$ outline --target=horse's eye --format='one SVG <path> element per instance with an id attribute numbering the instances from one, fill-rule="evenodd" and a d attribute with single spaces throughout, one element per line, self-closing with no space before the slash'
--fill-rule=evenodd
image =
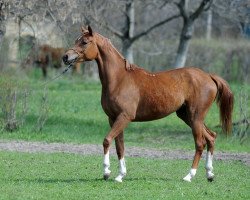
<path id="1" fill-rule="evenodd" d="M 86 45 L 88 43 L 85 41 L 80 42 L 83 44 L 81 45 Z"/>

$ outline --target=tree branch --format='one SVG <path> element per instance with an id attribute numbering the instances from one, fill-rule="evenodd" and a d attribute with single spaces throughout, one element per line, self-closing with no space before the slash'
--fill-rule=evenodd
<path id="1" fill-rule="evenodd" d="M 208 3 L 206 7 L 204 7 L 204 11 L 208 11 L 211 7 L 213 3 L 213 0 L 210 0 L 209 5 Z"/>
<path id="2" fill-rule="evenodd" d="M 201 4 L 200 5 L 194 13 L 190 15 L 190 19 L 193 20 L 194 20 L 199 17 L 199 16 L 204 10 L 208 10 L 212 4 L 213 0 L 202 0 Z"/>
<path id="3" fill-rule="evenodd" d="M 170 21 L 179 17 L 180 17 L 179 13 L 178 15 L 175 15 L 159 22 L 150 27 L 146 30 L 138 34 L 131 38 L 131 42 L 133 43 L 134 42 L 143 36 L 147 35 L 148 33 L 152 31 L 156 28 Z"/>
<path id="4" fill-rule="evenodd" d="M 124 36 L 124 34 L 113 27 L 105 21 L 106 22 L 102 23 L 94 17 L 92 16 L 90 17 L 97 23 L 101 25 L 103 25 L 103 27 L 111 32 L 115 35 L 120 38 L 123 38 Z"/>
<path id="5" fill-rule="evenodd" d="M 119 31 L 107 23 L 106 23 L 104 24 L 103 24 L 106 29 L 107 29 L 117 36 L 117 37 L 122 38 L 124 37 L 123 33 Z"/>
<path id="6" fill-rule="evenodd" d="M 180 12 L 180 15 L 185 19 L 183 20 L 187 20 L 189 18 L 186 7 L 186 0 L 180 0 L 180 2 L 179 3 L 175 3 L 178 8 Z"/>
<path id="7" fill-rule="evenodd" d="M 26 23 L 31 29 L 33 33 L 34 38 L 36 38 L 36 34 L 34 29 L 32 25 L 27 21 L 23 18 L 22 21 Z"/>

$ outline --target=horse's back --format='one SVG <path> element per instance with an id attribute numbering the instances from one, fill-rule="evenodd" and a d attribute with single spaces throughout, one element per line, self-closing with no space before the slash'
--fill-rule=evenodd
<path id="1" fill-rule="evenodd" d="M 197 90 L 201 90 L 205 88 L 213 87 L 214 88 L 216 86 L 214 82 L 211 78 L 210 74 L 205 72 L 198 68 L 194 67 L 185 67 L 183 68 L 173 69 L 160 72 L 152 73 L 142 69 L 137 70 L 135 77 L 134 75 L 135 82 L 139 85 L 148 89 L 157 90 L 158 87 L 158 89 L 162 89 L 166 88 L 172 91 L 172 90 L 179 91 L 182 93 L 186 92 L 190 93 L 190 90 L 193 89 Z"/>
<path id="2" fill-rule="evenodd" d="M 140 92 L 140 100 L 138 106 L 138 119 L 142 120 L 154 118 L 161 118 L 168 115 L 177 110 L 184 104 L 196 105 L 199 104 L 211 104 L 214 100 L 216 96 L 217 88 L 215 83 L 211 78 L 209 74 L 197 68 L 191 67 L 184 67 L 186 68 L 175 69 L 161 72 L 153 73 L 148 72 L 141 69 L 136 71 L 134 76 L 134 80 Z"/>

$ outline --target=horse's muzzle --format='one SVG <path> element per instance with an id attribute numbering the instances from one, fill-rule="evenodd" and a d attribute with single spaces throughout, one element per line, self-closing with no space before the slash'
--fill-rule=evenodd
<path id="1" fill-rule="evenodd" d="M 62 59 L 64 63 L 64 64 L 69 65 L 67 64 L 72 64 L 77 61 L 78 57 L 79 57 L 78 54 L 71 50 L 67 51 L 63 56 Z"/>
<path id="2" fill-rule="evenodd" d="M 68 55 L 66 54 L 64 55 L 63 55 L 62 59 L 64 63 L 65 64 L 69 64 L 68 61 Z"/>

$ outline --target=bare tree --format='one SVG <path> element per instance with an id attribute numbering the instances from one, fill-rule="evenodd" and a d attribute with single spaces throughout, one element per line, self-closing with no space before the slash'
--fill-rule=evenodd
<path id="1" fill-rule="evenodd" d="M 44 30 L 45 35 L 52 35 L 56 33 L 58 38 L 62 38 L 66 45 L 79 35 L 79 27 L 85 24 L 90 24 L 98 29 L 103 33 L 106 31 L 119 40 L 113 40 L 120 45 L 122 53 L 130 62 L 133 62 L 135 54 L 139 62 L 147 52 L 153 53 L 160 47 L 164 51 L 159 51 L 161 55 L 161 62 L 158 56 L 153 56 L 146 58 L 153 61 L 147 64 L 150 65 L 154 64 L 161 66 L 173 65 L 176 67 L 182 67 L 185 63 L 189 46 L 193 34 L 194 24 L 198 17 L 201 21 L 200 27 L 206 28 L 206 24 L 205 20 L 210 18 L 200 17 L 204 11 L 212 9 L 215 16 L 227 16 L 230 21 L 237 21 L 233 25 L 237 24 L 242 30 L 249 25 L 249 12 L 246 11 L 249 4 L 249 0 L 233 0 L 231 1 L 217 0 L 213 2 L 213 0 L 131 0 L 66 0 L 10 0 L 8 9 L 10 13 L 8 17 L 12 17 L 23 26 L 30 27 L 29 30 L 33 27 L 34 36 L 40 28 L 35 28 L 39 24 L 45 23 L 41 27 L 53 24 L 53 30 Z M 222 22 L 218 19 L 213 21 L 213 25 L 218 24 L 219 28 Z M 219 31 L 217 27 L 214 32 L 216 36 Z M 174 48 L 179 40 L 177 51 Z M 1 33 L 1 25 L 2 21 L 0 19 L 0 35 Z M 146 53 L 138 53 L 140 50 Z M 206 32 L 202 31 L 200 33 L 204 34 Z M 6 0 L 0 0 L 1 3 Z M 135 48 L 136 41 L 138 45 Z M 184 22 L 180 23 L 179 19 Z M 167 43 L 171 40 L 171 44 Z M 175 58 L 174 53 L 177 52 Z"/>
<path id="2" fill-rule="evenodd" d="M 212 4 L 213 0 L 202 0 L 198 8 L 194 11 L 190 13 L 189 14 L 188 7 L 188 0 L 181 0 L 177 3 L 176 4 L 179 9 L 181 17 L 182 15 L 183 23 L 182 29 L 181 31 L 179 44 L 177 52 L 176 59 L 174 66 L 177 68 L 183 67 L 185 64 L 187 57 L 188 50 L 190 42 L 191 37 L 192 38 L 195 20 L 199 17 L 204 10 L 208 10 Z"/>
<path id="3" fill-rule="evenodd" d="M 179 15 L 181 14 L 175 14 L 169 17 L 169 16 L 157 22 L 155 22 L 151 25 L 144 29 L 139 32 L 136 31 L 137 26 L 136 25 L 135 11 L 136 12 L 135 0 L 128 0 L 121 3 L 123 3 L 121 7 L 125 7 L 126 8 L 122 11 L 124 19 L 123 22 L 123 26 L 120 31 L 117 27 L 116 29 L 111 23 L 109 23 L 107 19 L 105 22 L 101 21 L 100 18 L 93 17 L 93 14 L 92 16 L 95 21 L 103 25 L 106 29 L 110 31 L 120 39 L 122 43 L 122 54 L 132 63 L 134 62 L 133 53 L 133 44 L 137 41 L 142 37 L 148 34 L 157 28 L 181 16 Z M 167 3 L 172 2 L 170 1 L 165 1 L 164 4 Z M 143 5 L 146 2 L 142 1 Z M 160 5 L 163 6 L 165 5 Z"/>

